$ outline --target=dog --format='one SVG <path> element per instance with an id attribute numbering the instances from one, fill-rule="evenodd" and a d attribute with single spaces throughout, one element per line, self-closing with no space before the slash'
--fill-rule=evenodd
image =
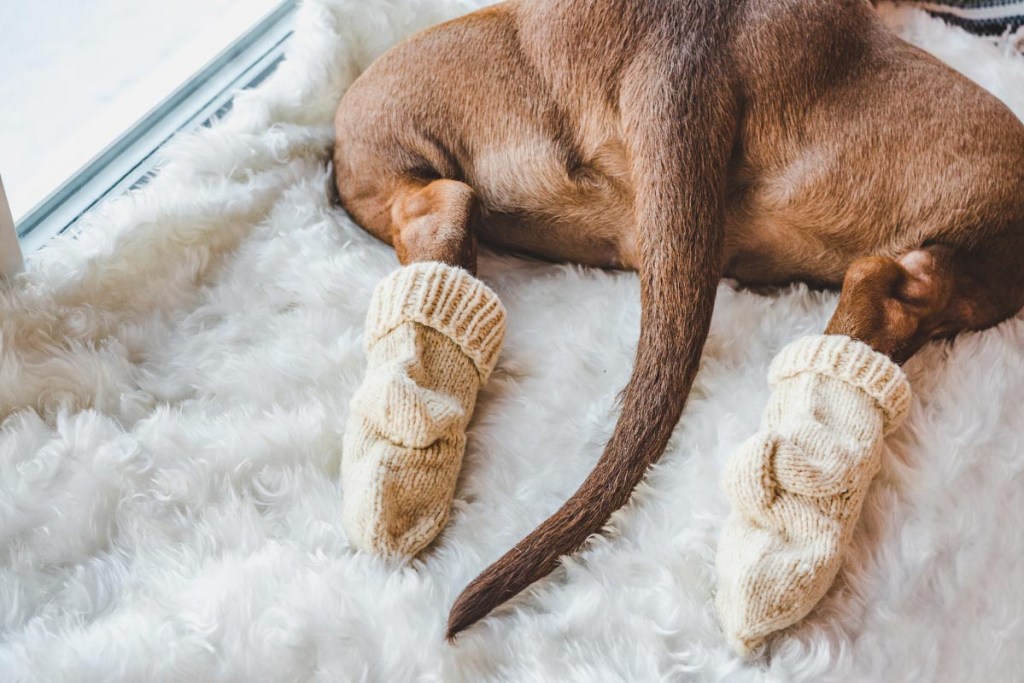
<path id="1" fill-rule="evenodd" d="M 563 507 L 473 581 L 457 599 L 449 615 L 449 639 L 551 571 L 626 502 L 648 467 L 660 457 L 685 405 L 709 328 L 718 281 L 725 276 L 756 288 L 802 282 L 842 291 L 826 333 L 847 335 L 902 364 L 927 342 L 993 326 L 1024 307 L 1024 125 L 995 97 L 887 30 L 867 0 L 510 0 L 421 33 L 382 56 L 346 91 L 337 111 L 334 169 L 340 202 L 358 224 L 394 249 L 402 264 L 436 260 L 475 273 L 477 242 L 554 261 L 638 271 L 641 287 L 641 329 L 633 372 L 623 394 L 621 417 L 592 473 Z"/>

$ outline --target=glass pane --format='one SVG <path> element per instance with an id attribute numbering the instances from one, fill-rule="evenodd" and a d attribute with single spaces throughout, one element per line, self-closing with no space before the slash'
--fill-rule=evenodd
<path id="1" fill-rule="evenodd" d="M 0 169 L 16 221 L 212 59 L 276 7 L 281 0 L 92 0 L 86 3 L 63 0 L 33 0 L 29 2 L 0 1 Z"/>

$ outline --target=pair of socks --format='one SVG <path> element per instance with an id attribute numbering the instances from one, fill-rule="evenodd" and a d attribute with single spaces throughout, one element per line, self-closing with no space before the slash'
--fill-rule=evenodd
<path id="1" fill-rule="evenodd" d="M 723 474 L 723 486 L 732 510 L 722 530 L 717 559 L 718 574 L 717 611 L 726 638 L 739 654 L 755 654 L 769 634 L 798 622 L 819 602 L 835 578 L 872 478 L 879 469 L 882 439 L 905 417 L 910 399 L 909 383 L 896 363 L 866 345 L 845 336 L 821 335 L 802 338 L 782 351 L 770 367 L 769 380 L 773 390 L 758 433 L 746 441 L 730 459 Z M 419 263 L 400 269 L 380 283 L 373 294 L 365 334 L 368 362 L 366 378 L 353 399 L 342 448 L 343 523 L 351 545 L 382 556 L 414 557 L 436 537 L 447 521 L 477 394 L 494 367 L 505 332 L 505 312 L 495 293 L 466 271 L 439 263 Z"/>

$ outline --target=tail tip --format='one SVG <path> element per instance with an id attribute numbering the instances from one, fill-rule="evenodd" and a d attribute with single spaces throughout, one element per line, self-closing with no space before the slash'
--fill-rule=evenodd
<path id="1" fill-rule="evenodd" d="M 449 644 L 454 644 L 459 634 L 478 620 L 469 616 L 462 608 L 461 601 L 457 601 L 450 612 L 446 632 L 446 639 Z"/>

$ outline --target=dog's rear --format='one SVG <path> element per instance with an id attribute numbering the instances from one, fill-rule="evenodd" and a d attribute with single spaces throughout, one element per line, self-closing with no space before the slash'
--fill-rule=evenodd
<path id="1" fill-rule="evenodd" d="M 1024 128 L 990 96 L 885 33 L 863 0 L 770 2 L 757 0 L 634 3 L 621 0 L 510 2 L 426 32 L 387 55 L 355 84 L 339 106 L 336 169 L 342 203 L 366 229 L 396 247 L 404 263 L 431 258 L 438 252 L 413 246 L 434 240 L 460 245 L 450 255 L 454 265 L 476 268 L 469 245 L 478 236 L 495 244 L 559 260 L 639 269 L 643 318 L 636 360 L 615 431 L 591 475 L 559 511 L 471 583 L 452 608 L 448 634 L 453 636 L 551 570 L 623 505 L 649 465 L 662 454 L 690 391 L 710 322 L 716 284 L 725 270 L 753 263 L 752 282 L 804 279 L 836 285 L 857 258 L 880 256 L 856 270 L 878 286 L 871 295 L 840 306 L 835 330 L 865 340 L 876 329 L 878 351 L 908 355 L 929 338 L 996 323 L 1024 304 L 1024 276 L 1019 249 L 1024 227 Z M 948 144 L 965 155 L 960 162 L 1001 172 L 1007 177 L 984 180 L 984 170 L 964 171 L 958 181 L 977 199 L 968 214 L 941 217 L 946 209 L 964 206 L 929 181 L 943 152 L 916 154 L 890 130 L 942 121 L 941 105 L 914 101 L 885 80 L 885 68 L 897 68 L 910 85 L 915 74 L 950 93 L 961 117 L 976 114 L 1007 138 L 971 149 L 969 126 L 935 132 L 935 149 Z M 928 252 L 926 261 L 946 269 L 916 275 L 894 258 L 941 243 L 956 249 Z M 885 284 L 892 275 L 925 281 L 930 309 Z M 877 310 L 895 311 L 915 325 L 912 336 L 896 338 Z M 963 297 L 931 296 L 945 284 L 968 292 Z M 426 233 L 412 216 L 443 215 Z M 800 41 L 805 19 L 819 27 L 812 41 Z M 866 104 L 890 95 L 897 104 L 887 110 Z M 817 184 L 823 177 L 821 159 L 831 159 L 831 181 Z M 840 228 L 817 218 L 842 216 Z M 925 196 L 935 204 L 913 214 Z M 899 126 L 887 126 L 883 117 L 900 117 Z M 848 158 L 849 170 L 833 165 Z"/>

